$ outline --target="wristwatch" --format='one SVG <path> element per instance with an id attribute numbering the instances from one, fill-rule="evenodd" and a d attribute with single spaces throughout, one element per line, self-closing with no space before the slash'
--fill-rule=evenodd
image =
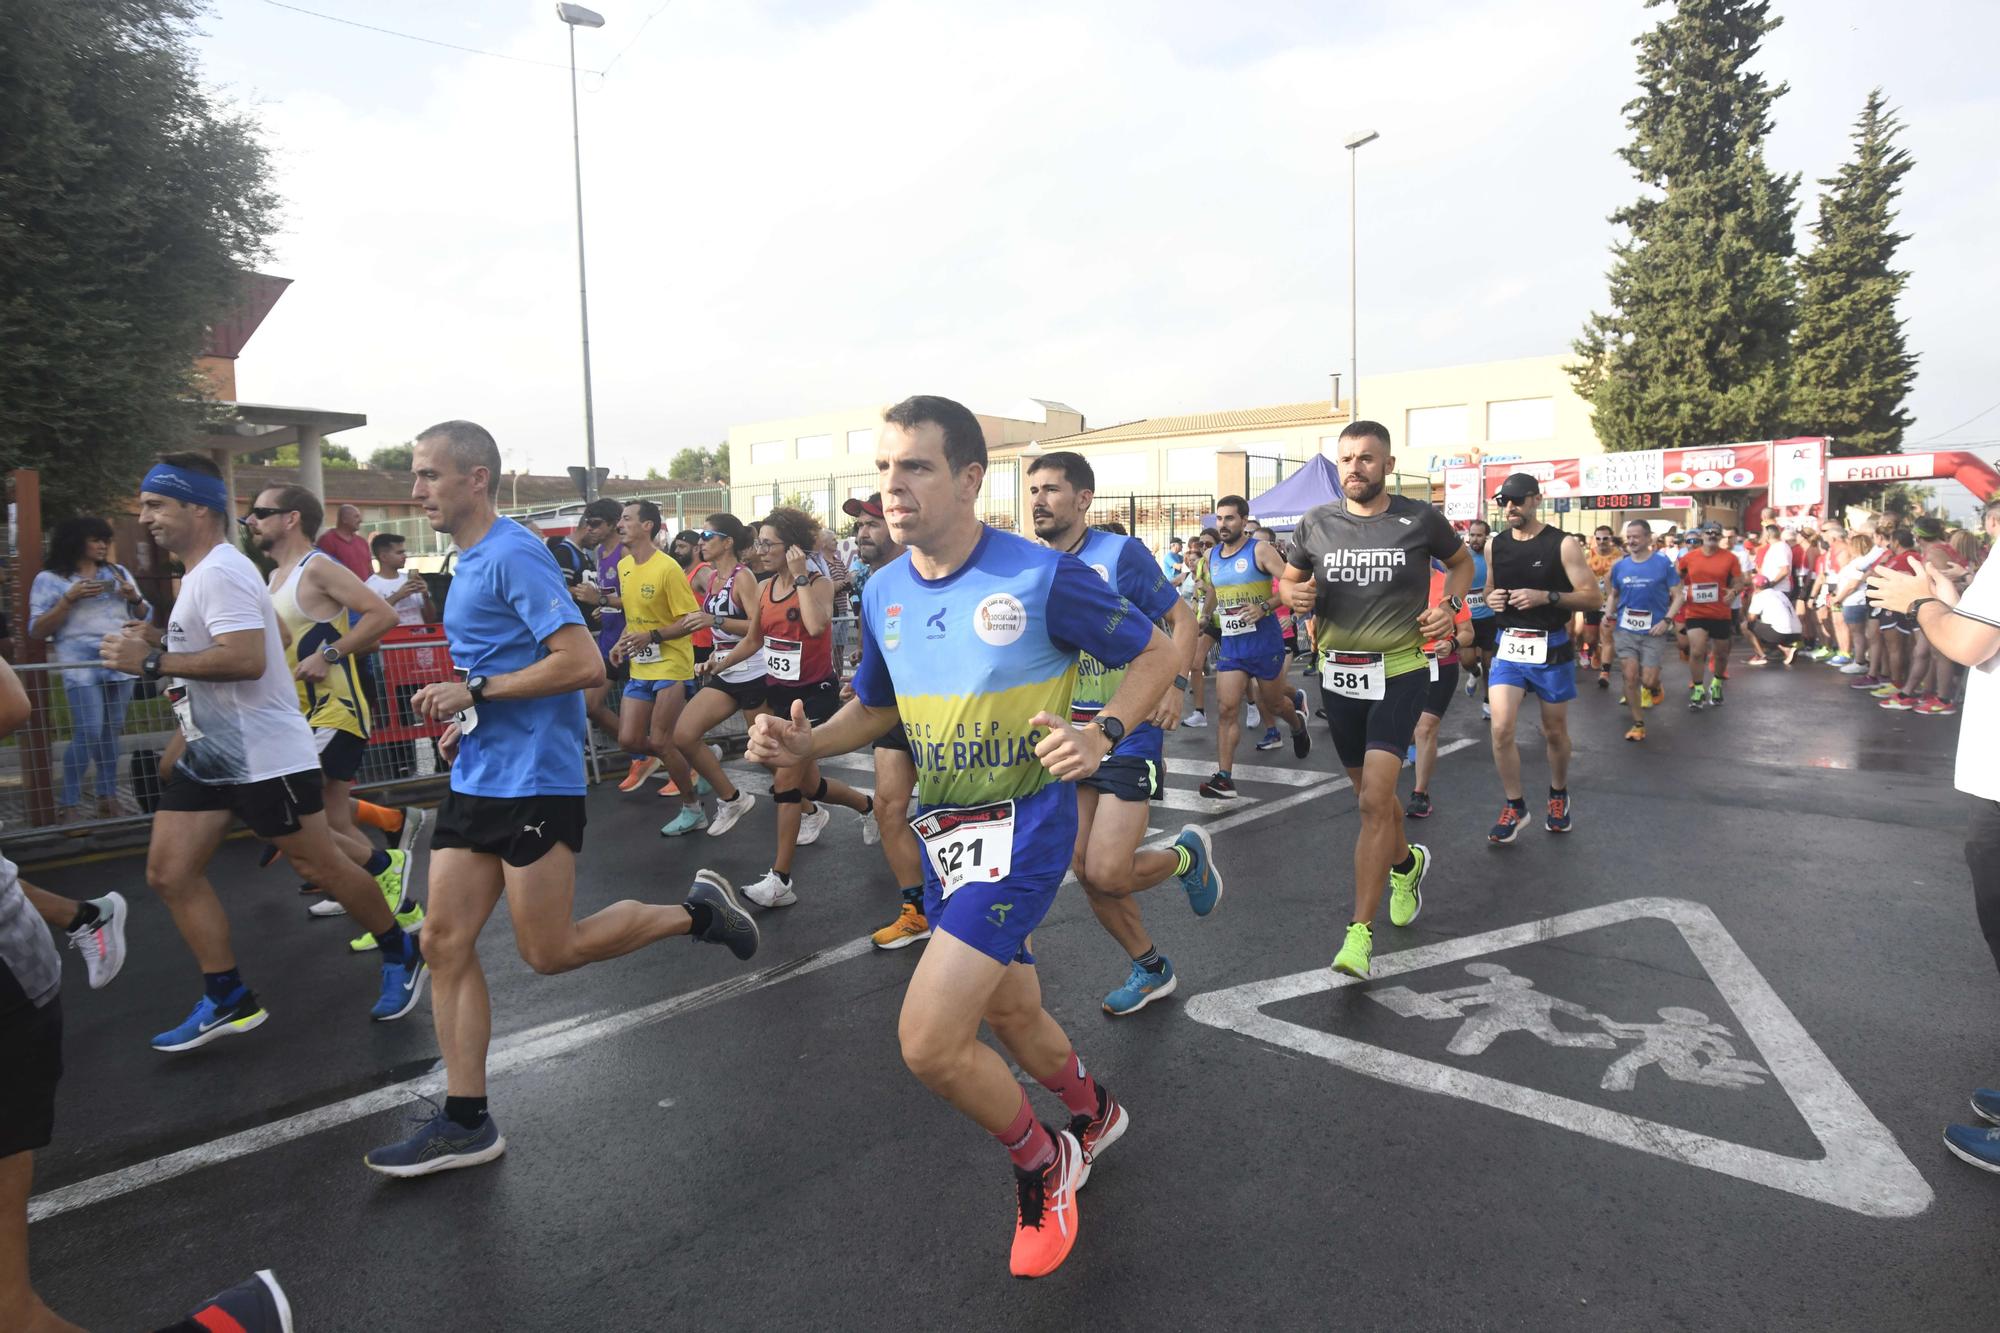
<path id="1" fill-rule="evenodd" d="M 319 648 L 319 655 L 330 665 L 337 665 L 342 659 L 343 654 L 337 645 L 329 643 Z"/>
<path id="2" fill-rule="evenodd" d="M 1174 680 L 1174 684 L 1175 688 L 1185 691 L 1190 687 L 1190 679 L 1185 675 L 1177 675 Z"/>
<path id="3" fill-rule="evenodd" d="M 1444 604 L 1453 613 L 1463 609 L 1466 603 L 1466 597 L 1454 595 L 1446 598 Z"/>
<path id="4" fill-rule="evenodd" d="M 472 701 L 476 705 L 484 702 L 484 693 L 487 683 L 487 677 L 482 675 L 469 677 L 465 683 Z"/>
<path id="5" fill-rule="evenodd" d="M 1100 715 L 1096 720 L 1096 724 L 1103 733 L 1112 747 L 1116 747 L 1126 736 L 1126 728 L 1122 721 L 1115 717 Z"/>
<path id="6" fill-rule="evenodd" d="M 1548 605 L 1553 606 L 1559 605 L 1561 593 L 1554 590 L 1548 590 Z"/>
<path id="7" fill-rule="evenodd" d="M 162 649 L 155 649 L 144 660 L 142 668 L 143 675 L 147 680 L 154 681 L 158 680 L 162 674 L 161 665 L 166 652 Z"/>

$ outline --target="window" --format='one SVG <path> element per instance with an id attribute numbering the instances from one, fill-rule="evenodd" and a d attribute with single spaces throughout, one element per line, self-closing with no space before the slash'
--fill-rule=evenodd
<path id="1" fill-rule="evenodd" d="M 1171 487 L 1192 487 L 1204 492 L 1210 490 L 1216 483 L 1216 451 L 1214 447 L 1194 447 L 1168 450 L 1165 459 L 1165 483 Z"/>
<path id="2" fill-rule="evenodd" d="M 831 458 L 833 451 L 833 437 L 829 435 L 817 435 L 815 436 L 799 437 L 796 441 L 796 452 L 795 457 L 799 460 L 814 460 Z"/>
<path id="3" fill-rule="evenodd" d="M 1405 446 L 1413 455 L 1433 449 L 1459 446 L 1467 443 L 1469 423 L 1467 405 L 1456 405 L 1409 409 L 1406 418 Z"/>
<path id="4" fill-rule="evenodd" d="M 1544 397 L 1490 402 L 1487 406 L 1487 439 L 1491 442 L 1510 442 L 1550 439 L 1554 434 L 1553 398 Z"/>
<path id="5" fill-rule="evenodd" d="M 1098 493 L 1124 492 L 1128 493 L 1147 489 L 1149 476 L 1148 455 L 1144 453 L 1100 454 L 1089 459 L 1095 473 Z"/>
<path id="6" fill-rule="evenodd" d="M 767 466 L 779 464 L 784 460 L 785 441 L 780 440 L 751 443 L 749 447 L 749 461 L 754 466 Z"/>
<path id="7" fill-rule="evenodd" d="M 850 455 L 873 457 L 875 452 L 876 429 L 868 429 L 847 431 L 847 450 Z"/>

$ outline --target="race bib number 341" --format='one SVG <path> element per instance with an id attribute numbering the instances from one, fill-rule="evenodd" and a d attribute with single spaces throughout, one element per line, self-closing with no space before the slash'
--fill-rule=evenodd
<path id="1" fill-rule="evenodd" d="M 1509 629 L 1502 632 L 1498 647 L 1499 660 L 1528 664 L 1543 664 L 1547 661 L 1548 647 L 1548 635 L 1546 631 Z"/>
<path id="2" fill-rule="evenodd" d="M 968 883 L 1002 881 L 1010 874 L 1015 817 L 1015 803 L 1008 801 L 985 806 L 943 808 L 926 812 L 910 822 L 923 845 L 926 857 L 939 881 L 944 898 Z"/>

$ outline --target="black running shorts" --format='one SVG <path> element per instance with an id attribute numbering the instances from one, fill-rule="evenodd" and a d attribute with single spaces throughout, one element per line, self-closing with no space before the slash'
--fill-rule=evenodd
<path id="1" fill-rule="evenodd" d="M 1420 712 L 1441 718 L 1446 714 L 1457 692 L 1460 678 L 1460 665 L 1456 662 L 1438 664 L 1436 680 L 1429 683 L 1424 704 Z"/>
<path id="2" fill-rule="evenodd" d="M 300 832 L 303 817 L 324 811 L 322 774 L 315 769 L 244 784 L 207 784 L 194 781 L 177 764 L 161 792 L 159 810 L 183 812 L 227 810 L 242 820 L 256 836 L 266 841 Z"/>
<path id="3" fill-rule="evenodd" d="M 1320 688 L 1329 731 L 1343 768 L 1361 769 L 1368 751 L 1379 750 L 1394 754 L 1400 762 L 1411 744 L 1432 683 L 1427 669 L 1416 669 L 1387 679 L 1382 700 L 1357 700 L 1326 689 L 1322 681 Z"/>
<path id="4" fill-rule="evenodd" d="M 0 1065 L 7 1073 L 0 1081 L 0 1159 L 46 1147 L 52 1138 L 56 1089 L 62 1073 L 62 1016 L 59 996 L 52 996 L 38 1008 L 24 1003 L 0 1015 Z"/>
<path id="5" fill-rule="evenodd" d="M 536 863 L 559 843 L 568 846 L 573 853 L 581 851 L 586 820 L 584 796 L 548 795 L 514 798 L 477 796 L 450 791 L 438 807 L 432 840 L 433 850 L 462 849 L 500 857 L 508 866 L 523 867 Z"/>

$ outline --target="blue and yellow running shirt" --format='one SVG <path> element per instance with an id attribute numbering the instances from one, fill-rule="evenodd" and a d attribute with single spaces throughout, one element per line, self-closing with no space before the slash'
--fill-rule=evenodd
<path id="1" fill-rule="evenodd" d="M 871 575 L 862 597 L 862 657 L 853 679 L 854 694 L 868 707 L 896 707 L 914 760 L 920 807 L 973 806 L 1012 799 L 1020 803 L 1051 787 L 1074 809 L 1074 786 L 1054 780 L 1033 753 L 1044 732 L 1029 721 L 1041 711 L 1064 718 L 1074 693 L 1080 652 L 1115 666 L 1125 666 L 1147 646 L 1154 627 L 1130 603 L 1080 560 L 1011 534 L 987 528 L 964 565 L 939 581 L 923 579 L 910 560 L 898 560 Z M 1067 842 L 1059 850 L 1066 862 L 1073 848 Z"/>
<path id="2" fill-rule="evenodd" d="M 1091 528 L 1074 554 L 1150 620 L 1161 624 L 1179 599 L 1169 579 L 1143 543 L 1131 537 Z M 1108 667 L 1087 653 L 1079 656 L 1077 681 L 1071 705 L 1073 721 L 1085 721 L 1101 709 L 1115 693 L 1125 674 L 1125 667 Z"/>
<path id="3" fill-rule="evenodd" d="M 1257 601 L 1271 602 L 1274 598 L 1273 579 L 1257 562 L 1258 540 L 1252 536 L 1236 553 L 1225 557 L 1219 544 L 1207 557 L 1217 616 L 1223 639 L 1222 655 L 1233 658 L 1250 658 L 1282 653 L 1282 635 L 1274 608 L 1246 629 L 1234 629 L 1232 609 Z"/>

